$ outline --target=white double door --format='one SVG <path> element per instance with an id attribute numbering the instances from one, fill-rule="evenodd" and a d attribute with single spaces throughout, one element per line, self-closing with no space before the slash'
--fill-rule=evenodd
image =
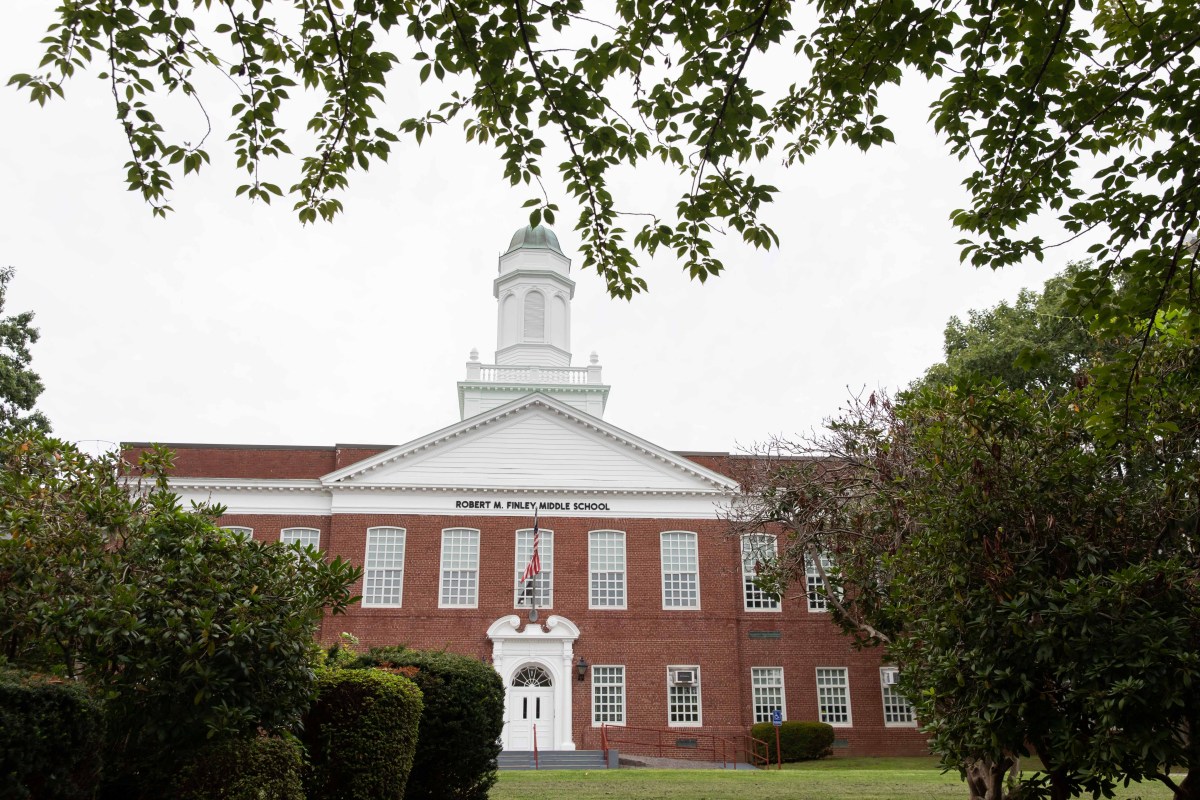
<path id="1" fill-rule="evenodd" d="M 534 750 L 534 738 L 536 734 L 537 750 L 554 749 L 554 689 L 545 687 L 523 687 L 509 686 L 508 691 L 505 749 L 524 751 Z"/>

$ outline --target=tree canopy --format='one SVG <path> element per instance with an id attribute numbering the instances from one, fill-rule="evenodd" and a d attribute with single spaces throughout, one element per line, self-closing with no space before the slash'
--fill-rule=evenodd
<path id="1" fill-rule="evenodd" d="M 1190 0 L 1040 0 L 1016 3 L 892 0 L 720 0 L 622 1 L 598 10 L 579 0 L 432 3 L 421 0 L 218 0 L 69 0 L 58 5 L 38 69 L 11 78 L 39 104 L 64 93 L 64 83 L 77 72 L 95 70 L 111 89 L 116 120 L 128 140 L 127 182 L 161 215 L 167 211 L 174 180 L 209 164 L 209 136 L 167 130 L 155 93 L 180 93 L 197 103 L 198 120 L 227 137 L 247 180 L 236 192 L 265 202 L 286 192 L 267 178 L 268 161 L 298 150 L 299 175 L 289 189 L 302 222 L 335 217 L 352 172 L 387 159 L 400 135 L 422 140 L 444 124 L 461 124 L 467 139 L 495 146 L 510 182 L 531 185 L 530 220 L 554 222 L 560 190 L 576 204 L 584 265 L 599 270 L 613 296 L 628 298 L 645 288 L 633 251 L 673 251 L 692 277 L 703 280 L 725 268 L 712 249 L 715 234 L 728 229 L 754 247 L 771 247 L 779 237 L 759 216 L 778 191 L 761 179 L 763 163 L 800 164 L 828 145 L 845 144 L 867 150 L 894 140 L 880 97 L 889 86 L 927 79 L 943 89 L 930 110 L 930 123 L 954 157 L 971 163 L 968 206 L 950 213 L 969 263 L 996 268 L 1043 254 L 1052 245 L 1025 225 L 1042 212 L 1057 215 L 1070 236 L 1092 236 L 1096 273 L 1139 288 L 1124 296 L 1121 315 L 1150 320 L 1166 296 L 1194 277 L 1181 258 L 1197 227 L 1197 166 L 1200 162 L 1199 6 Z M 679 172 L 675 209 L 641 209 L 633 198 L 613 196 L 610 179 L 619 168 L 657 160 Z M 388 90 L 414 81 L 440 83 L 441 99 L 430 108 L 399 107 Z M 284 129 L 285 110 L 298 86 L 320 98 L 304 133 Z M 233 86 L 226 115 L 219 114 L 197 71 L 210 66 Z M 794 83 L 781 87 L 748 66 L 769 56 L 790 59 Z M 561 152 L 561 189 L 541 186 L 547 160 Z M 1097 290 L 1084 298 L 1100 310 L 1113 305 L 1114 297 Z"/>
<path id="2" fill-rule="evenodd" d="M 894 402 L 879 393 L 856 399 L 821 434 L 804 441 L 775 440 L 748 464 L 743 498 L 730 512 L 737 532 L 771 531 L 780 535 L 779 556 L 765 573 L 764 588 L 783 590 L 812 566 L 822 573 L 833 618 L 863 646 L 880 645 L 901 671 L 901 685 L 946 764 L 963 771 L 974 798 L 1005 798 L 1004 775 L 1017 758 L 1034 752 L 1045 766 L 1045 774 L 1023 785 L 1018 796 L 1064 798 L 1085 790 L 1104 793 L 1122 779 L 1156 778 L 1172 787 L 1179 799 L 1200 797 L 1200 504 L 1200 343 L 1188 315 L 1162 316 L 1145 337 L 1120 337 L 1070 350 L 1077 327 L 1068 324 L 1057 374 L 1030 370 L 1026 341 L 1044 339 L 1038 327 L 1064 285 L 1052 280 L 1045 295 L 1026 293 L 1018 304 L 971 314 L 971 324 L 951 324 L 947 337 L 948 362 Z M 1109 386 L 1091 377 L 1132 357 L 1142 361 L 1129 423 L 1117 437 L 1107 423 Z M 1170 764 L 1186 768 L 1183 782 L 1166 773 Z"/>
<path id="3" fill-rule="evenodd" d="M 47 432 L 50 428 L 49 420 L 39 411 L 32 410 L 44 387 L 39 376 L 32 370 L 30 346 L 38 341 L 40 333 L 32 324 L 33 312 L 24 312 L 12 316 L 0 317 L 0 434 L 17 429 L 39 429 Z M 4 310 L 8 284 L 15 272 L 11 267 L 0 268 L 0 315 Z"/>

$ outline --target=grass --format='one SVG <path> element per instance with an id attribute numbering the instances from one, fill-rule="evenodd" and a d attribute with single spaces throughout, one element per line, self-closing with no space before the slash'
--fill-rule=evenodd
<path id="1" fill-rule="evenodd" d="M 839 758 L 786 765 L 783 771 L 748 771 L 630 769 L 585 771 L 502 772 L 489 800 L 613 800 L 620 797 L 635 800 L 864 800 L 965 800 L 967 794 L 957 775 L 941 773 L 934 758 Z M 1117 792 L 1116 800 L 1170 800 L 1171 794 L 1161 783 L 1136 785 Z"/>

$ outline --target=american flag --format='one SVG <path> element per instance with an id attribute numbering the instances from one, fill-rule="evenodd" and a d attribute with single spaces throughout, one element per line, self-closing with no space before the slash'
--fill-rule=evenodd
<path id="1" fill-rule="evenodd" d="M 535 515 L 533 529 L 533 540 L 532 555 L 521 578 L 522 582 L 528 581 L 541 572 L 541 563 L 539 551 L 540 547 L 540 534 L 538 525 L 537 510 L 535 507 Z"/>

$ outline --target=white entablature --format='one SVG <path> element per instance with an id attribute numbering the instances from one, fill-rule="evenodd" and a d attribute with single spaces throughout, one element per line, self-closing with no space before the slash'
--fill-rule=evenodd
<path id="1" fill-rule="evenodd" d="M 552 230 L 541 225 L 519 229 L 514 235 L 507 251 L 499 257 L 498 275 L 493 288 L 497 303 L 497 347 L 494 364 L 482 364 L 475 349 L 467 363 L 466 380 L 458 384 L 460 415 L 462 420 L 483 413 L 530 393 L 540 392 L 556 397 L 576 409 L 602 418 L 610 387 L 603 384 L 598 356 L 592 352 L 588 367 L 572 367 L 570 345 L 571 306 L 575 285 L 569 276 L 570 260 L 564 255 Z"/>
<path id="2" fill-rule="evenodd" d="M 523 503 L 544 504 L 543 513 L 557 516 L 647 518 L 714 518 L 738 489 L 735 481 L 545 395 L 534 393 L 314 480 L 202 478 L 173 478 L 170 483 L 183 499 L 221 503 L 233 514 L 328 514 L 333 513 L 514 515 L 533 511 Z"/>

